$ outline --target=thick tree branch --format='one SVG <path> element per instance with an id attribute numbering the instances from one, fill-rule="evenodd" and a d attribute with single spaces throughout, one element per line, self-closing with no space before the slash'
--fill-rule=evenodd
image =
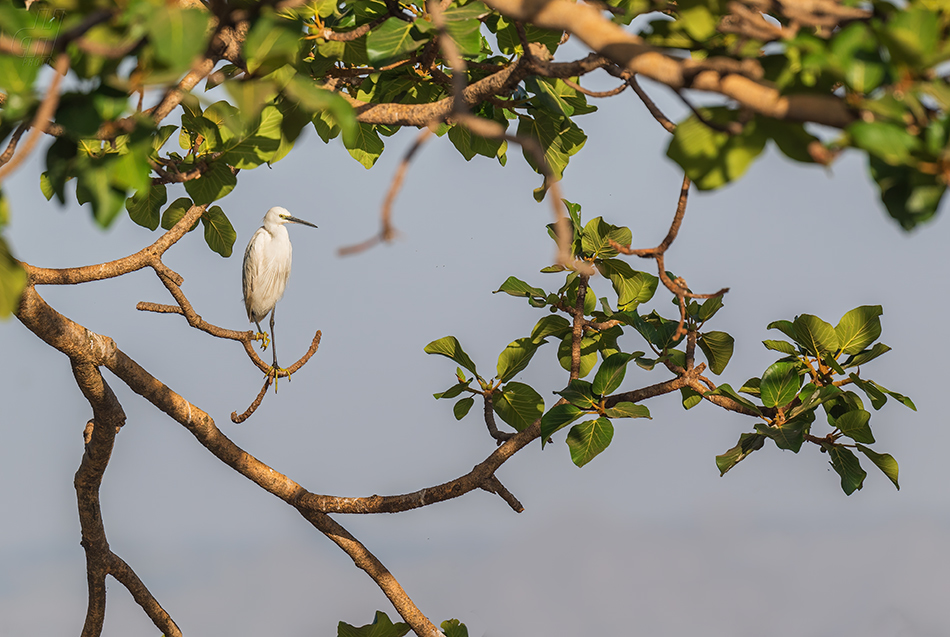
<path id="1" fill-rule="evenodd" d="M 630 72 L 648 77 L 675 90 L 692 89 L 721 94 L 763 115 L 784 120 L 820 123 L 841 129 L 855 120 L 855 115 L 842 99 L 829 95 L 802 94 L 783 96 L 776 88 L 761 81 L 761 68 L 752 60 L 740 62 L 726 58 L 711 58 L 704 60 L 674 58 L 648 45 L 619 26 L 602 17 L 600 11 L 592 5 L 564 0 L 485 0 L 485 4 L 513 19 L 528 22 L 542 28 L 570 32 L 596 53 L 603 55 Z"/>
<path id="2" fill-rule="evenodd" d="M 124 424 L 126 417 L 116 397 L 94 364 L 71 359 L 73 372 L 78 386 L 92 407 L 93 415 L 86 428 L 86 445 L 81 464 L 74 478 L 82 533 L 82 544 L 86 555 L 89 596 L 86 619 L 81 633 L 83 637 L 96 637 L 101 634 L 105 614 L 106 596 L 105 577 L 111 574 L 127 588 L 158 629 L 169 637 L 181 637 L 181 633 L 175 623 L 129 566 L 110 550 L 106 536 L 100 508 L 99 491 L 112 451 L 117 430 Z"/>

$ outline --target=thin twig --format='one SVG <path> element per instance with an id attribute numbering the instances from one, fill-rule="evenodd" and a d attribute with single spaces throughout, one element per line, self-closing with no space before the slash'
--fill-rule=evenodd
<path id="1" fill-rule="evenodd" d="M 631 76 L 628 81 L 629 84 L 647 108 L 650 113 L 663 128 L 672 134 L 676 128 L 676 124 L 671 121 L 657 106 L 653 100 L 649 97 L 636 80 L 636 76 Z"/>
<path id="2" fill-rule="evenodd" d="M 394 175 L 381 209 L 381 229 L 379 234 L 361 243 L 342 247 L 337 250 L 338 256 L 347 256 L 364 251 L 382 242 L 390 242 L 397 234 L 391 223 L 392 207 L 396 197 L 401 188 L 409 167 L 415 155 L 431 134 L 431 128 L 427 127 L 422 129 L 411 146 L 402 159 Z"/>
<path id="3" fill-rule="evenodd" d="M 613 89 L 606 91 L 593 91 L 585 88 L 568 78 L 564 78 L 562 81 L 568 86 L 585 95 L 596 98 L 605 98 L 614 96 L 619 94 L 625 90 L 630 83 L 626 82 Z"/>

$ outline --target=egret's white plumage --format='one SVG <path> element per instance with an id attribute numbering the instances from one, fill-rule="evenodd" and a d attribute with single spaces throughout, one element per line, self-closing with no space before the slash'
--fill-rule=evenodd
<path id="1" fill-rule="evenodd" d="M 270 326 L 275 368 L 278 368 L 274 330 L 274 317 L 276 304 L 282 297 L 291 272 L 292 248 L 287 230 L 283 225 L 287 223 L 297 223 L 313 227 L 318 227 L 311 223 L 294 217 L 285 208 L 279 207 L 271 207 L 263 218 L 263 225 L 255 233 L 249 242 L 245 252 L 243 266 L 243 292 L 248 318 L 261 332 L 260 321 L 270 313 Z"/>

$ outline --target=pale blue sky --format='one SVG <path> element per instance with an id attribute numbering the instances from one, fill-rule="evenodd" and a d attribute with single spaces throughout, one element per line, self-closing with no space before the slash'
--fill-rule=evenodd
<path id="1" fill-rule="evenodd" d="M 704 405 L 685 413 L 674 395 L 648 402 L 654 419 L 619 424 L 611 448 L 582 470 L 572 466 L 562 434 L 543 453 L 535 443 L 504 466 L 498 475 L 527 508 L 520 516 L 486 492 L 396 516 L 335 517 L 375 552 L 433 621 L 461 618 L 474 636 L 616 634 L 691 636 L 945 635 L 950 629 L 946 605 L 950 504 L 944 468 L 950 436 L 943 407 L 948 232 L 947 214 L 909 236 L 886 217 L 860 158 L 847 155 L 830 170 L 793 164 L 770 152 L 740 182 L 717 193 L 694 193 L 680 237 L 668 254 L 667 265 L 700 292 L 732 287 L 713 326 L 736 336 L 736 354 L 720 380 L 734 385 L 762 372 L 774 357 L 761 344 L 768 322 L 807 311 L 834 323 L 845 311 L 862 304 L 884 305 L 882 340 L 895 350 L 863 371 L 876 381 L 914 397 L 917 414 L 891 402 L 871 419 L 879 450 L 893 453 L 901 465 L 901 492 L 871 466 L 864 490 L 844 497 L 824 455 L 807 445 L 798 456 L 767 446 L 720 479 L 713 459 L 752 427 L 751 420 Z M 39 289 L 56 310 L 109 337 L 150 372 L 206 411 L 240 446 L 315 492 L 354 496 L 410 491 L 462 475 L 495 448 L 475 414 L 457 424 L 449 403 L 430 396 L 452 384 L 454 364 L 421 351 L 430 340 L 455 334 L 481 369 L 492 370 L 503 346 L 528 332 L 542 314 L 519 299 L 490 293 L 510 274 L 542 287 L 555 279 L 537 272 L 553 258 L 548 209 L 530 197 L 539 180 L 513 149 L 506 169 L 482 157 L 467 163 L 445 140 L 433 139 L 416 158 L 394 210 L 401 240 L 343 260 L 334 251 L 376 233 L 380 203 L 412 131 L 394 136 L 376 168 L 366 172 L 335 142 L 327 146 L 310 132 L 288 160 L 240 175 L 239 189 L 220 202 L 239 232 L 233 258 L 223 259 L 206 248 L 198 230 L 168 252 L 166 263 L 185 277 L 184 291 L 204 319 L 231 329 L 248 329 L 241 299 L 240 256 L 268 206 L 281 205 L 320 228 L 289 227 L 295 248 L 294 271 L 277 315 L 281 358 L 287 365 L 305 350 L 316 328 L 324 331 L 319 354 L 242 426 L 230 424 L 229 413 L 245 409 L 263 380 L 238 346 L 190 329 L 181 317 L 136 312 L 137 301 L 171 302 L 150 271 L 85 286 Z M 103 486 L 103 513 L 111 547 L 131 564 L 188 635 L 333 635 L 338 620 L 368 624 L 377 608 L 397 616 L 372 582 L 288 507 L 219 463 L 186 432 L 105 372 L 128 415 Z M 0 324 L 1 471 L 3 520 L 0 536 L 0 634 L 42 636 L 77 632 L 84 616 L 86 589 L 72 479 L 82 453 L 81 432 L 91 412 L 73 382 L 66 360 L 13 320 Z M 664 155 L 667 136 L 630 92 L 596 104 L 603 110 L 578 120 L 591 139 L 565 172 L 564 193 L 592 216 L 632 227 L 636 247 L 655 246 L 668 227 L 682 175 Z M 37 189 L 39 150 L 5 187 L 14 214 L 7 235 L 20 259 L 47 268 L 80 265 L 125 256 L 157 237 L 123 218 L 105 233 L 92 226 L 87 209 L 46 203 Z M 118 583 L 110 582 L 105 636 L 155 635 L 155 630 Z M 532 384 L 549 403 L 566 378 L 548 344 L 519 380 Z M 624 389 L 661 381 L 667 373 L 628 372 Z M 672 114 L 683 110 L 654 86 L 649 88 Z M 662 291 L 651 305 L 675 313 Z"/>

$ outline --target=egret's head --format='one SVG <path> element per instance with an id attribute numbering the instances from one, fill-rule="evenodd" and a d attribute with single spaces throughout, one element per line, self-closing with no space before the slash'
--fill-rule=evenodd
<path id="1" fill-rule="evenodd" d="M 269 209 L 264 218 L 264 226 L 272 225 L 270 226 L 282 225 L 288 223 L 296 223 L 316 228 L 316 225 L 304 220 L 295 217 L 290 214 L 288 210 L 282 207 L 276 206 Z"/>

